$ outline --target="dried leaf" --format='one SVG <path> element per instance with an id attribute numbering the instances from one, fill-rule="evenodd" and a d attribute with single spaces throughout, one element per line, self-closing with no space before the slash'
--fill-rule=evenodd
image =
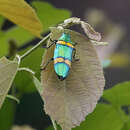
<path id="1" fill-rule="evenodd" d="M 86 115 L 87 115 L 93 111 L 97 103 L 97 102 L 102 94 L 104 86 L 104 78 L 101 66 L 94 47 L 93 46 L 89 41 L 87 41 L 85 37 L 78 33 L 70 30 L 62 30 L 55 28 L 51 28 L 52 34 L 51 39 L 58 39 L 64 31 L 70 34 L 73 42 L 77 43 L 76 48 L 77 54 L 80 59 L 79 61 L 72 63 L 72 67 L 70 71 L 69 75 L 66 80 L 62 81 L 59 80 L 56 75 L 53 68 L 53 62 L 49 64 L 46 70 L 42 71 L 41 76 L 42 74 L 41 79 L 44 89 L 43 93 L 44 107 L 46 112 L 52 119 L 57 121 L 61 126 L 63 130 L 71 130 L 71 128 L 78 126 L 85 119 Z M 47 50 L 43 58 L 43 62 L 42 65 L 44 65 L 52 56 L 53 58 L 54 45 L 53 47 Z"/>
<path id="2" fill-rule="evenodd" d="M 93 45 L 104 46 L 108 45 L 108 42 L 100 42 L 92 40 L 91 41 L 90 39 L 91 43 L 93 43 Z"/>
<path id="3" fill-rule="evenodd" d="M 101 36 L 100 33 L 97 32 L 91 27 L 92 26 L 87 23 L 82 21 L 81 23 L 81 27 L 85 30 L 84 31 L 88 37 L 88 38 L 92 40 L 99 41 L 101 40 Z"/>
<path id="4" fill-rule="evenodd" d="M 25 29 L 29 31 L 36 36 L 40 37 L 40 34 L 42 30 L 42 25 L 39 20 L 32 7 L 27 4 L 24 0 L 0 0 L 0 14 L 7 18 L 13 22 L 21 26 Z"/>
<path id="5" fill-rule="evenodd" d="M 18 66 L 18 62 L 16 60 L 12 61 L 10 61 L 4 57 L 3 56 L 0 60 L 0 109 L 2 105 L 10 88 L 12 83 L 17 71 Z"/>
<path id="6" fill-rule="evenodd" d="M 43 92 L 43 88 L 40 82 L 37 78 L 38 77 L 33 76 L 33 81 L 37 90 L 38 91 L 41 96 Z"/>

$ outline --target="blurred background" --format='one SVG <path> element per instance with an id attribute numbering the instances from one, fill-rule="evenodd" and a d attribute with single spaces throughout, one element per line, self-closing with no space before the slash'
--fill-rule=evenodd
<path id="1" fill-rule="evenodd" d="M 102 46 L 96 48 L 99 56 L 104 65 L 104 73 L 106 80 L 106 84 L 105 89 L 109 88 L 116 84 L 121 82 L 130 80 L 130 57 L 129 59 L 130 51 L 130 35 L 129 37 L 130 31 L 130 0 L 97 0 L 99 1 L 91 0 L 40 0 L 42 2 L 47 3 L 49 5 L 43 4 L 43 9 L 45 5 L 46 6 L 46 13 L 51 13 L 48 15 L 50 22 L 50 26 L 45 23 L 46 29 L 43 35 L 47 34 L 49 30 L 46 28 L 53 25 L 53 20 L 56 20 L 55 25 L 63 21 L 63 20 L 72 16 L 74 17 L 78 17 L 92 25 L 96 31 L 101 33 L 102 37 L 102 41 L 110 42 L 108 46 Z M 18 88 L 17 89 L 22 91 L 20 98 L 20 104 L 14 106 L 10 102 L 10 100 L 6 100 L 2 109 L 0 112 L 0 121 L 3 122 L 1 126 L 0 130 L 9 130 L 4 126 L 10 125 L 13 121 L 13 124 L 18 125 L 29 125 L 34 128 L 38 130 L 44 130 L 52 124 L 48 116 L 44 113 L 43 108 L 43 103 L 39 95 L 36 91 L 33 84 L 27 84 L 27 79 L 25 78 L 24 80 L 18 81 L 18 79 L 15 79 L 16 84 L 15 84 Z M 26 40 L 21 43 L 13 35 L 7 34 L 8 37 L 10 35 L 8 43 L 10 44 L 9 49 L 11 50 L 10 46 L 11 47 L 15 47 L 18 52 L 22 53 L 28 48 L 32 45 L 37 43 L 40 40 L 32 36 L 30 39 Z M 50 4 L 53 8 L 64 9 L 70 13 L 63 13 L 64 16 L 60 19 L 59 19 L 57 13 L 54 14 L 49 12 L 48 8 L 50 8 Z M 2 29 L 6 32 L 16 26 L 8 20 L 5 20 Z M 32 4 L 32 2 L 40 1 L 38 0 L 27 0 L 28 3 L 35 9 L 36 13 L 39 11 L 36 3 Z M 32 68 L 39 66 L 41 60 L 40 57 L 37 65 L 31 66 L 34 63 L 28 63 Z M 31 88 L 28 87 L 24 89 L 20 86 L 19 86 L 19 82 L 24 84 L 24 86 L 31 86 Z M 37 53 L 31 54 L 37 56 L 36 58 L 42 55 L 42 49 L 40 49 L 40 54 Z M 5 124 L 4 122 L 7 118 L 11 120 Z M 23 78 L 22 74 L 18 74 L 18 78 Z M 78 27 L 75 27 L 76 30 L 81 31 Z M 12 130 L 18 130 L 15 126 Z M 43 18 L 45 22 L 49 20 Z M 37 14 L 42 17 L 42 11 L 41 14 Z M 11 51 L 7 54 L 10 56 Z M 26 62 L 22 64 L 26 66 Z M 24 36 L 21 32 L 21 36 L 25 37 Z M 9 114 L 5 115 L 8 111 Z M 15 115 L 12 117 L 11 119 L 11 115 Z M 18 42 L 18 47 L 16 43 Z M 39 69 L 39 68 L 35 70 L 37 71 Z M 39 73 L 36 74 L 39 76 Z M 44 16 L 44 11 L 43 14 Z"/>

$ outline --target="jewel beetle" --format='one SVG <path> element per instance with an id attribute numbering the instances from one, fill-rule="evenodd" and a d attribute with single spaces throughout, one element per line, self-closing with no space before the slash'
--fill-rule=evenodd
<path id="1" fill-rule="evenodd" d="M 54 61 L 54 69 L 59 79 L 62 81 L 68 76 L 69 72 L 69 71 L 71 67 L 72 60 L 76 61 L 80 60 L 75 58 L 76 51 L 75 46 L 77 44 L 71 41 L 71 37 L 69 33 L 62 33 L 62 34 L 58 40 L 50 40 L 53 42 L 47 47 L 46 47 L 47 49 L 51 47 L 53 44 L 57 44 L 55 46 L 54 53 L 53 57 L 50 59 L 42 69 L 42 70 L 46 69 L 47 65 L 52 61 Z"/>

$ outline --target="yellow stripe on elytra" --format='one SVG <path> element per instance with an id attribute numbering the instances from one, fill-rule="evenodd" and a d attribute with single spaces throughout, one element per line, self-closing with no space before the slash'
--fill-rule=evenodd
<path id="1" fill-rule="evenodd" d="M 70 43 L 68 43 L 64 41 L 58 41 L 57 44 L 67 45 L 68 46 L 74 48 L 74 46 Z"/>
<path id="2" fill-rule="evenodd" d="M 64 59 L 62 58 L 58 58 L 54 59 L 54 64 L 55 64 L 59 62 L 64 62 Z"/>
<path id="3" fill-rule="evenodd" d="M 63 62 L 66 63 L 70 68 L 71 66 L 71 61 L 67 60 L 68 59 L 64 60 L 63 58 L 58 58 L 54 59 L 54 64 Z"/>
<path id="4" fill-rule="evenodd" d="M 66 59 L 65 62 L 68 66 L 69 65 L 70 68 L 71 66 L 71 61 L 70 61 Z"/>

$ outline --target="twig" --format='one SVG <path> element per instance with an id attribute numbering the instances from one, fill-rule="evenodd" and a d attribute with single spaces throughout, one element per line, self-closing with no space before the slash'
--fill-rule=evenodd
<path id="1" fill-rule="evenodd" d="M 20 57 L 21 61 L 23 59 L 31 53 L 36 49 L 45 41 L 50 37 L 50 34 L 49 34 L 45 37 L 38 43 L 36 45 L 26 52 L 21 56 Z"/>

